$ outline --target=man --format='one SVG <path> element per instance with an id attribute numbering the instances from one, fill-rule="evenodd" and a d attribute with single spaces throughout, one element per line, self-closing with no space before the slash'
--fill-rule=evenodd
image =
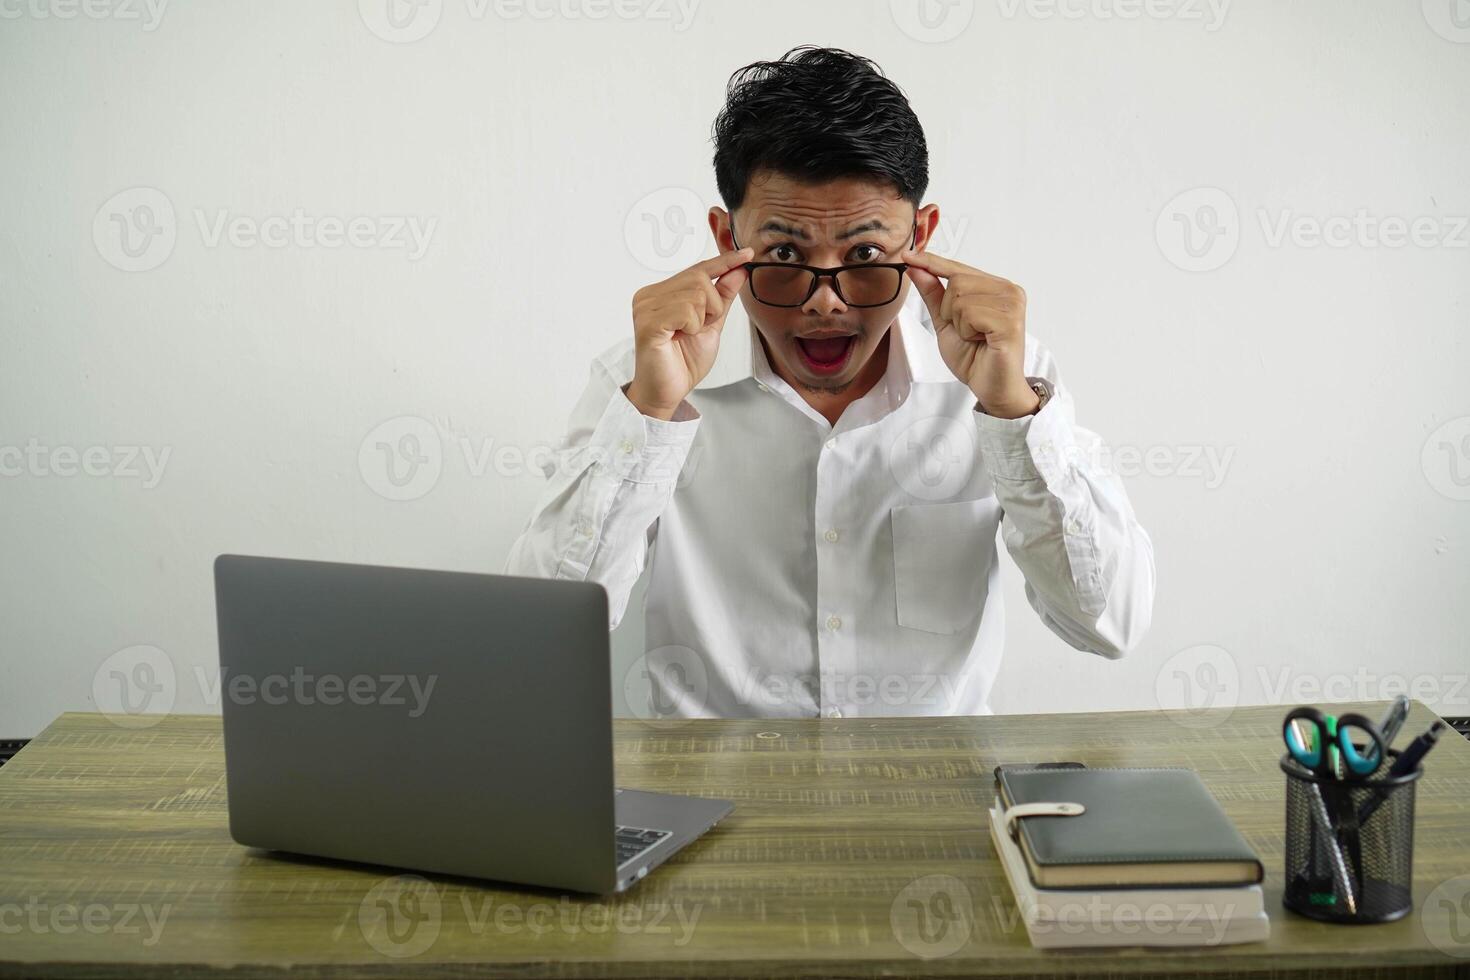
<path id="1" fill-rule="evenodd" d="M 1026 598 L 1049 628 L 1073 647 L 1115 659 L 1139 642 L 1151 619 L 1155 577 L 1151 540 L 1136 520 L 1120 479 L 1099 466 L 1097 435 L 1075 425 L 1072 399 L 1048 350 L 1025 330 L 1026 296 L 1018 285 L 927 251 L 940 217 L 937 205 L 920 205 L 928 178 L 924 134 L 904 95 L 872 62 L 840 50 L 803 47 L 736 72 L 715 127 L 715 173 L 725 208 L 710 208 L 709 224 L 721 254 L 634 294 L 632 339 L 601 355 L 571 420 L 560 467 L 547 466 L 550 487 L 507 560 L 510 573 L 600 582 L 607 590 L 614 627 L 646 562 L 647 702 L 634 711 L 679 716 L 857 716 L 983 713 L 1002 655 L 1004 625 L 996 530 L 1026 578 Z M 752 374 L 735 383 L 696 391 L 715 359 L 727 313 L 738 295 L 751 323 Z"/>

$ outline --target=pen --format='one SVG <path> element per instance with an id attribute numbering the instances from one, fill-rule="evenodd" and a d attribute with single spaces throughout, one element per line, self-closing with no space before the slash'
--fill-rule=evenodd
<path id="1" fill-rule="evenodd" d="M 1409 711 L 1409 700 L 1407 696 L 1401 694 L 1395 698 L 1379 725 L 1385 748 L 1391 744 L 1398 734 L 1407 718 Z"/>
<path id="2" fill-rule="evenodd" d="M 1441 721 L 1436 721 L 1425 733 L 1415 738 L 1403 752 L 1396 759 L 1388 774 L 1390 778 L 1404 775 L 1418 768 L 1422 759 L 1436 745 L 1440 732 L 1447 726 Z"/>

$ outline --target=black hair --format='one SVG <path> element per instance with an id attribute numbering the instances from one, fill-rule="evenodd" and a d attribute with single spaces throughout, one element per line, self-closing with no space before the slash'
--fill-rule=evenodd
<path id="1" fill-rule="evenodd" d="M 791 49 L 777 61 L 760 61 L 740 68 L 730 76 L 724 105 L 713 125 L 714 166 L 718 191 L 731 212 L 743 204 L 750 175 L 767 169 L 805 183 L 820 183 L 841 178 L 867 178 L 894 186 L 902 197 L 918 208 L 928 182 L 928 156 L 923 130 L 905 95 L 871 60 L 840 49 L 806 45 Z"/>

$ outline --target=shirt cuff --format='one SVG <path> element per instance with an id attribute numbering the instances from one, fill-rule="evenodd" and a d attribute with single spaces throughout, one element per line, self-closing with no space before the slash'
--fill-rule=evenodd
<path id="1" fill-rule="evenodd" d="M 1013 419 L 1006 419 L 988 415 L 977 409 L 973 412 L 976 423 L 981 454 L 991 474 L 1007 480 L 1020 481 L 1041 479 L 1049 486 L 1057 484 L 1069 470 L 1076 444 L 1071 422 L 1060 398 L 1054 394 L 1036 414 Z"/>
<path id="2" fill-rule="evenodd" d="M 593 464 L 600 464 L 623 480 L 642 483 L 673 483 L 678 477 L 697 432 L 700 416 L 686 401 L 681 403 L 672 420 L 666 421 L 645 416 L 634 406 L 621 389 L 616 389 L 596 426 L 587 447 Z"/>

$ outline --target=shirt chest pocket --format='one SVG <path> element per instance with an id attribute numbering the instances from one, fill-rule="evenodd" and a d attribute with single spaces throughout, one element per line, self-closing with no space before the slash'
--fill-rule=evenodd
<path id="1" fill-rule="evenodd" d="M 938 634 L 953 634 L 977 622 L 987 597 L 989 572 L 996 558 L 996 535 L 1002 512 L 998 499 L 991 496 L 979 499 L 932 504 L 895 506 L 891 511 L 897 620 L 901 626 Z"/>

